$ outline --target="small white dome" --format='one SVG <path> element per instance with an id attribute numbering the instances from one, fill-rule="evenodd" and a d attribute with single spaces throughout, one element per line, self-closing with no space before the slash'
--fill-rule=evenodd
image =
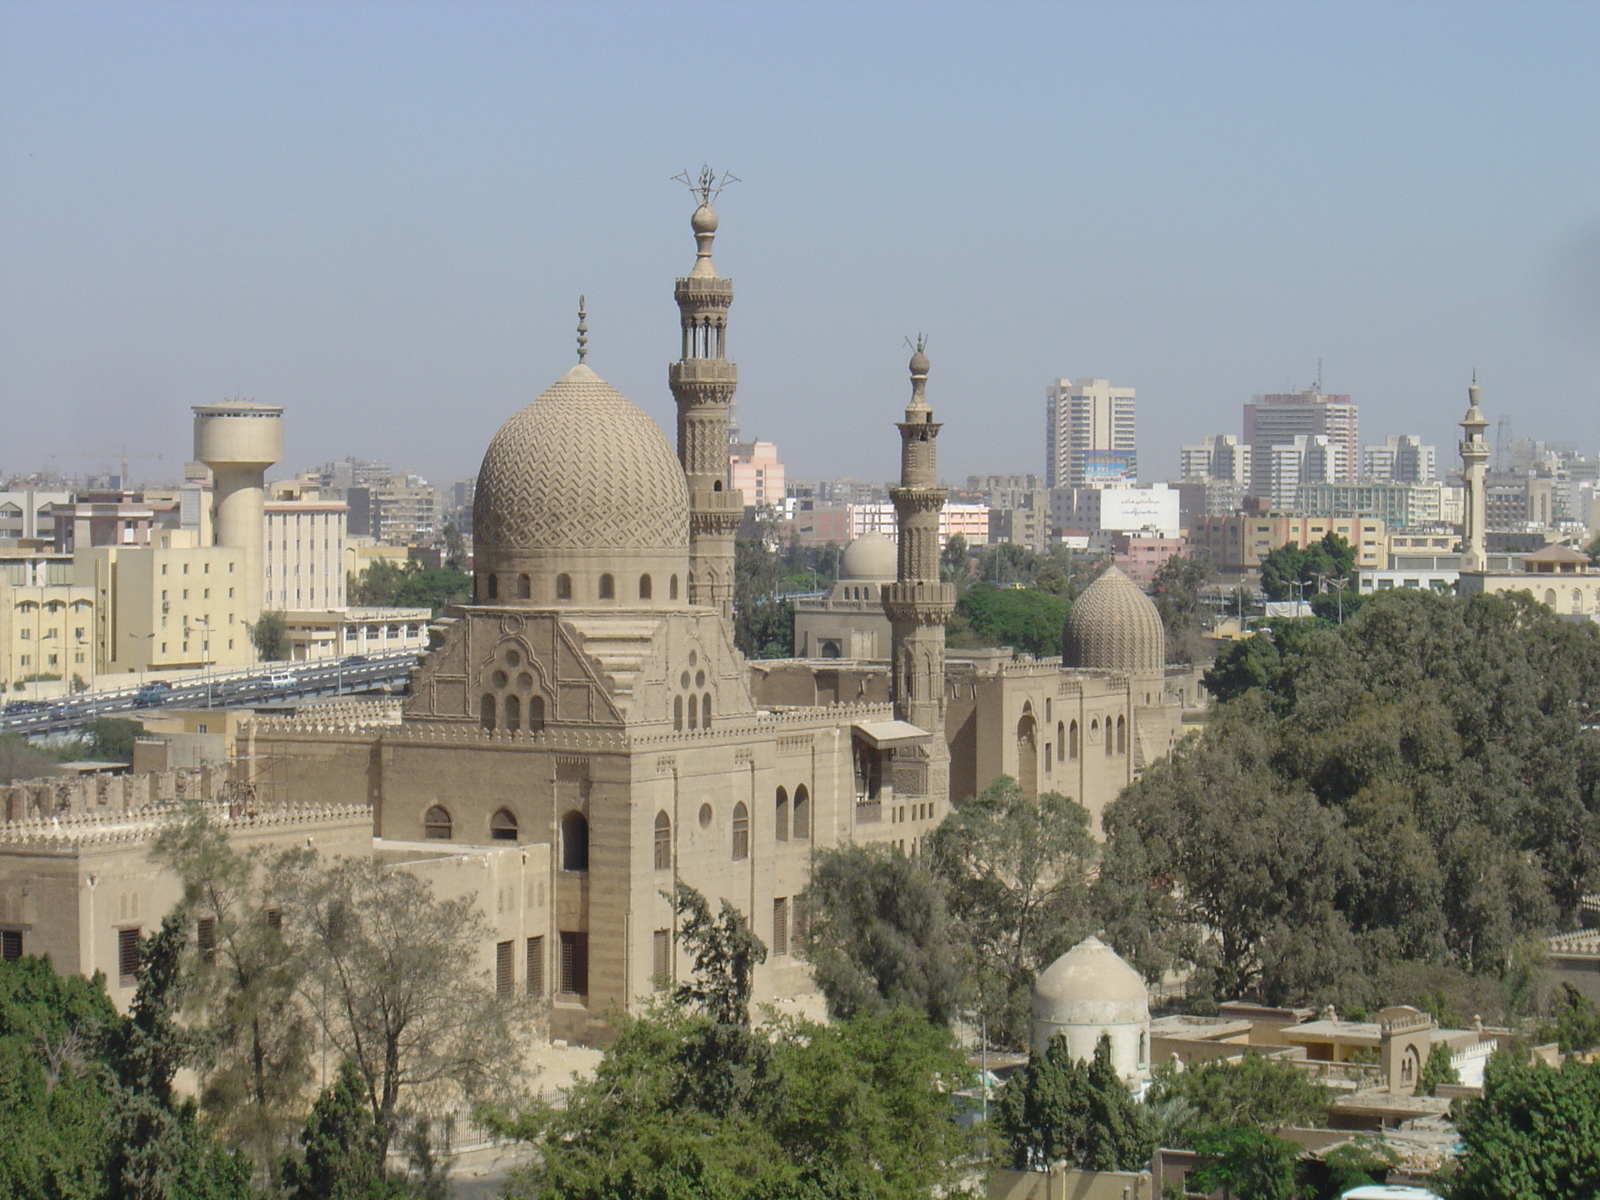
<path id="1" fill-rule="evenodd" d="M 1063 955 L 1038 975 L 1033 991 L 1033 1012 L 1035 1017 L 1058 1023 L 1095 1023 L 1110 1020 L 1148 1020 L 1147 988 L 1142 977 L 1107 945 L 1092 935 Z"/>
<path id="2" fill-rule="evenodd" d="M 843 553 L 840 564 L 840 578 L 852 580 L 869 580 L 894 581 L 898 573 L 897 550 L 895 543 L 884 534 L 875 531 L 863 534 L 850 543 Z"/>

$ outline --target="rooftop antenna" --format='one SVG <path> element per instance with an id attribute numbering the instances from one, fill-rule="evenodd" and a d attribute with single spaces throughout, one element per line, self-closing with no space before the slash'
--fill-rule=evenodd
<path id="1" fill-rule="evenodd" d="M 1316 392 L 1320 395 L 1323 391 L 1323 361 L 1321 356 L 1319 356 L 1317 365 Z"/>
<path id="2" fill-rule="evenodd" d="M 579 320 L 576 328 L 577 334 L 577 346 L 578 362 L 583 365 L 587 351 L 587 332 L 585 300 L 584 295 L 580 294 L 579 308 L 578 312 Z"/>
<path id="3" fill-rule="evenodd" d="M 725 170 L 719 179 L 715 171 L 707 165 L 703 165 L 697 179 L 687 169 L 672 177 L 673 180 L 684 183 L 690 191 L 699 197 L 701 205 L 709 206 L 726 186 L 742 181 Z"/>

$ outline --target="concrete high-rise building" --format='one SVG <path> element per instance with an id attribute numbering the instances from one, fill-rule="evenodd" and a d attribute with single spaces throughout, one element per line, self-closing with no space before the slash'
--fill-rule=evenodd
<path id="1" fill-rule="evenodd" d="M 717 608 L 726 620 L 733 617 L 734 539 L 743 515 L 743 495 L 729 487 L 729 416 L 737 386 L 737 366 L 726 358 L 727 315 L 733 296 L 732 281 L 719 275 L 712 261 L 712 244 L 720 220 L 710 204 L 714 183 L 704 175 L 697 190 L 701 201 L 690 218 L 697 245 L 696 261 L 688 276 L 676 279 L 674 297 L 680 312 L 681 358 L 669 366 L 669 384 L 678 409 L 678 453 L 689 487 L 691 516 L 689 549 L 688 598 L 691 603 Z"/>
<path id="2" fill-rule="evenodd" d="M 194 459 L 211 469 L 213 480 L 213 517 L 211 525 L 215 545 L 241 550 L 239 592 L 253 608 L 263 596 L 265 489 L 265 470 L 281 458 L 283 445 L 282 408 L 246 400 L 231 400 L 209 405 L 194 405 Z"/>
<path id="3" fill-rule="evenodd" d="M 783 462 L 778 458 L 775 443 L 763 441 L 729 443 L 728 449 L 729 466 L 732 488 L 743 496 L 745 502 L 757 508 L 776 507 L 781 505 L 786 497 L 785 470 Z"/>
<path id="4" fill-rule="evenodd" d="M 1213 434 L 1205 437 L 1200 444 L 1181 446 L 1181 478 L 1188 480 L 1201 480 L 1248 485 L 1250 481 L 1251 451 L 1249 445 L 1242 445 L 1236 436 L 1229 434 Z"/>
<path id="5" fill-rule="evenodd" d="M 1361 475 L 1363 480 L 1378 483 L 1395 483 L 1406 484 L 1435 482 L 1436 476 L 1436 447 L 1420 443 L 1420 438 L 1410 435 L 1389 435 L 1383 444 L 1368 445 L 1363 449 Z"/>
<path id="6" fill-rule="evenodd" d="M 1057 380 L 1047 390 L 1046 481 L 1049 488 L 1099 486 L 1109 483 L 1134 482 L 1137 478 L 1135 411 L 1135 389 L 1113 387 L 1104 379 Z"/>
<path id="7" fill-rule="evenodd" d="M 1270 449 L 1275 446 L 1292 445 L 1298 436 L 1324 437 L 1340 451 L 1339 473 L 1334 482 L 1355 482 L 1360 463 L 1358 408 L 1346 394 L 1325 394 L 1310 389 L 1301 393 L 1257 395 L 1243 406 L 1243 440 L 1251 449 L 1251 490 L 1254 495 L 1269 498 L 1274 465 Z"/>

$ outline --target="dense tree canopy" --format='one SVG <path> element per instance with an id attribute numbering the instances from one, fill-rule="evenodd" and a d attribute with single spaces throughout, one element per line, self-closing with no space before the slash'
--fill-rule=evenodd
<path id="1" fill-rule="evenodd" d="M 867 1013 L 828 1026 L 797 1020 L 758 1028 L 749 1021 L 750 972 L 766 952 L 739 913 L 725 903 L 718 917 L 698 894 L 686 889 L 679 893 L 680 933 L 696 965 L 692 977 L 647 1015 L 616 1018 L 616 1037 L 592 1079 L 573 1086 L 562 1108 L 543 1105 L 481 1114 L 499 1132 L 535 1143 L 539 1156 L 512 1179 L 509 1195 L 540 1200 L 859 1200 L 942 1195 L 970 1159 L 971 1146 L 956 1122 L 950 1094 L 969 1082 L 963 1060 L 948 1031 L 907 1008 Z"/>
<path id="2" fill-rule="evenodd" d="M 1109 1041 L 1103 1038 L 1089 1064 L 1074 1058 L 1063 1036 L 1053 1038 L 1042 1055 L 1034 1054 L 1026 1066 L 1012 1075 L 1000 1093 L 993 1118 L 1013 1170 L 1042 1170 L 1062 1160 L 1088 1171 L 1135 1171 L 1145 1168 L 1156 1145 L 1156 1131 L 1149 1110 L 1135 1102 L 1111 1063 Z"/>
<path id="3" fill-rule="evenodd" d="M 1482 1099 L 1466 1101 L 1457 1125 L 1465 1149 L 1448 1192 L 1453 1200 L 1522 1200 L 1526 1198 L 1600 1196 L 1600 1066 L 1568 1059 L 1559 1070 L 1507 1054 L 1495 1054 L 1488 1063 Z"/>
<path id="4" fill-rule="evenodd" d="M 848 1018 L 859 1012 L 881 1012 L 901 1005 L 922 1011 L 933 1021 L 949 1026 L 957 1017 L 968 994 L 967 971 L 971 955 L 947 908 L 942 884 L 921 865 L 888 845 L 848 845 L 816 851 L 807 901 L 811 909 L 807 953 L 815 979 L 835 1016 Z"/>
<path id="5" fill-rule="evenodd" d="M 1337 533 L 1329 532 L 1321 540 L 1303 548 L 1290 543 L 1271 551 L 1261 563 L 1262 590 L 1268 599 L 1274 601 L 1308 598 L 1323 586 L 1323 579 L 1352 578 L 1355 566 L 1355 552 L 1349 542 Z"/>
<path id="6" fill-rule="evenodd" d="M 347 583 L 348 601 L 354 605 L 388 607 L 429 607 L 436 616 L 448 605 L 466 600 L 472 595 L 473 579 L 460 568 L 463 564 L 452 559 L 441 568 L 426 568 L 420 560 L 409 560 L 399 563 L 389 559 L 376 559 L 358 574 L 352 574 Z"/>
<path id="7" fill-rule="evenodd" d="M 987 1022 L 990 1038 L 1021 1049 L 1027 1043 L 1032 982 L 1036 973 L 1095 929 L 1088 885 L 1096 851 L 1085 808 L 1054 792 L 1030 798 L 1012 778 L 1002 776 L 945 820 L 928 839 L 931 870 L 946 886 L 950 909 L 973 956 L 976 1001 Z"/>
<path id="8" fill-rule="evenodd" d="M 1001 587 L 989 582 L 980 582 L 967 589 L 958 601 L 954 615 L 962 619 L 980 644 L 1008 646 L 1017 651 L 1042 656 L 1060 654 L 1062 631 L 1069 605 L 1064 597 L 1037 587 Z"/>
<path id="9" fill-rule="evenodd" d="M 1113 942 L 1150 974 L 1176 961 L 1197 967 L 1196 986 L 1278 1002 L 1328 1001 L 1366 1008 L 1385 1000 L 1374 985 L 1401 964 L 1428 964 L 1525 988 L 1523 941 L 1573 917 L 1579 896 L 1600 882 L 1600 754 L 1595 707 L 1600 701 L 1600 630 L 1561 621 L 1524 595 L 1456 598 L 1399 589 L 1379 595 L 1337 629 L 1304 621 L 1242 643 L 1219 661 L 1207 679 L 1222 698 L 1209 728 L 1148 769 L 1105 813 L 1107 843 L 1100 901 Z"/>
<path id="10" fill-rule="evenodd" d="M 1206 610 L 1203 604 L 1204 590 L 1214 581 L 1216 573 L 1209 555 L 1203 551 L 1170 557 L 1157 571 L 1152 581 L 1151 594 L 1166 631 L 1168 662 L 1183 663 L 1202 661 L 1207 655 L 1201 636 Z"/>

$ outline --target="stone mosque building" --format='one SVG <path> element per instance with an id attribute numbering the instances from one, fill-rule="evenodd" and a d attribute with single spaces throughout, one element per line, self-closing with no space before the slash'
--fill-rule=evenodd
<path id="1" fill-rule="evenodd" d="M 842 636 L 838 654 L 779 664 L 748 664 L 732 645 L 733 541 L 744 499 L 727 485 L 728 416 L 737 381 L 725 344 L 733 284 L 714 268 L 712 187 L 705 177 L 691 222 L 698 249 L 691 273 L 676 282 L 682 353 L 668 373 L 678 412 L 676 450 L 656 424 L 588 366 L 581 311 L 577 364 L 503 424 L 488 445 L 477 481 L 475 595 L 437 621 L 397 725 L 374 727 L 307 718 L 255 720 L 242 733 L 241 752 L 267 802 L 371 805 L 381 853 L 522 846 L 525 883 L 495 889 L 496 911 L 517 913 L 523 937 L 496 947 L 503 987 L 515 962 L 518 990 L 550 999 L 550 1036 L 589 1042 L 603 1035 L 606 1010 L 630 1005 L 686 968 L 672 937 L 674 885 L 684 883 L 745 912 L 770 951 L 754 982 L 758 1001 L 809 988 L 809 975 L 795 954 L 813 848 L 855 841 L 890 842 L 909 853 L 963 799 L 1003 772 L 1099 807 L 1176 738 L 1193 679 L 1167 677 L 1161 626 L 1148 599 L 1114 569 L 1081 596 L 1066 629 L 1064 660 L 1018 660 L 999 652 L 946 658 L 943 633 L 956 590 L 939 579 L 939 487 L 927 357 L 920 344 L 910 363 L 912 394 L 901 421 L 902 481 L 894 490 L 899 540 L 855 543 L 830 601 L 856 603 L 873 624 Z"/>

